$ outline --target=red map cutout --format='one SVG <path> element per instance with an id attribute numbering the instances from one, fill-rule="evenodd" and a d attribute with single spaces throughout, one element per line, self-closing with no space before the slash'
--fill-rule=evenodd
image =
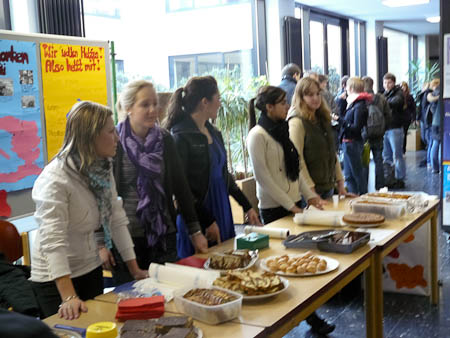
<path id="1" fill-rule="evenodd" d="M 28 176 L 41 174 L 42 169 L 33 163 L 39 158 L 40 153 L 39 144 L 41 140 L 38 133 L 38 128 L 36 122 L 32 121 L 24 121 L 11 116 L 7 116 L 0 118 L 0 130 L 4 130 L 12 134 L 12 146 L 11 150 L 16 153 L 19 158 L 23 159 L 25 163 L 19 166 L 15 172 L 5 173 L 0 173 L 0 182 L 9 183 L 14 183 Z M 4 150 L 0 149 L 0 156 L 3 156 L 9 159 L 8 155 Z"/>
<path id="2" fill-rule="evenodd" d="M 11 207 L 8 205 L 7 200 L 7 192 L 4 190 L 0 190 L 0 216 L 5 217 L 10 217 L 11 215 Z"/>

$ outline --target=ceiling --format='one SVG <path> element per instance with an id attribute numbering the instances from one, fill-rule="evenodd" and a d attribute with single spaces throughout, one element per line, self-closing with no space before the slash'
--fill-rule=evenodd
<path id="1" fill-rule="evenodd" d="M 429 4 L 404 7 L 399 7 L 395 8 L 387 7 L 381 4 L 381 0 L 296 0 L 296 3 L 307 5 L 313 7 L 366 21 L 370 20 L 385 21 L 384 26 L 417 35 L 439 34 L 439 23 L 429 23 L 424 19 L 427 17 L 438 16 L 440 11 L 439 4 L 440 0 L 430 0 Z"/>

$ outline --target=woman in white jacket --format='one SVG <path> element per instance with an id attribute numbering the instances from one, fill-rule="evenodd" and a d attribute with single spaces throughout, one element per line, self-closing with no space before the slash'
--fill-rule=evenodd
<path id="1" fill-rule="evenodd" d="M 102 263 L 99 256 L 94 233 L 102 226 L 104 233 L 106 246 L 111 246 L 112 239 L 135 279 L 145 278 L 148 274 L 137 266 L 133 245 L 127 226 L 128 220 L 117 196 L 110 159 L 115 155 L 118 139 L 110 108 L 91 102 L 85 101 L 76 103 L 68 114 L 63 146 L 57 155 L 44 169 L 36 181 L 32 191 L 32 196 L 36 206 L 35 217 L 39 225 L 32 256 L 31 281 L 44 318 L 57 312 L 66 319 L 74 319 L 79 317 L 80 312 L 86 312 L 87 308 L 83 301 L 94 297 L 103 292 Z"/>
<path id="2" fill-rule="evenodd" d="M 251 100 L 249 106 L 249 124 L 250 130 L 247 139 L 248 149 L 252 164 L 257 186 L 257 196 L 259 200 L 259 210 L 263 224 L 269 223 L 293 213 L 303 212 L 299 204 L 303 193 L 309 204 L 321 208 L 324 201 L 308 187 L 299 174 L 299 155 L 289 136 L 289 128 L 286 118 L 289 107 L 286 101 L 286 93 L 280 88 L 272 86 L 266 86 L 259 89 L 257 97 Z M 311 326 L 313 331 L 323 334 L 329 333 L 334 330 L 334 325 L 329 324 L 314 312 L 306 320 Z M 260 110 L 261 114 L 256 125 L 255 106 Z"/>

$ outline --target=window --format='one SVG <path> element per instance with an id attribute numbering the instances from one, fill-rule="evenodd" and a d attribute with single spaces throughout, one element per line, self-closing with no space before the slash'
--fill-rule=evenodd
<path id="1" fill-rule="evenodd" d="M 167 91 L 175 88 L 186 79 L 194 75 L 209 73 L 214 69 L 238 68 L 242 76 L 255 75 L 258 69 L 255 38 L 254 2 L 246 0 L 134 0 L 131 6 L 128 0 L 114 0 L 113 5 L 120 14 L 120 18 L 109 16 L 85 15 L 86 38 L 97 40 L 107 40 L 114 41 L 116 59 L 124 61 L 123 73 L 118 67 L 117 88 L 132 80 L 145 78 L 153 82 L 159 90 Z M 85 6 L 90 5 L 90 12 L 101 13 L 106 5 L 100 0 L 84 0 Z M 199 10 L 185 10 L 190 8 Z"/>
<path id="2" fill-rule="evenodd" d="M 310 37 L 311 65 L 311 69 L 323 74 L 325 67 L 324 62 L 325 58 L 324 53 L 324 23 L 317 21 L 310 21 Z"/>
<path id="3" fill-rule="evenodd" d="M 85 0 L 83 4 L 84 8 L 84 14 L 89 15 L 106 17 L 115 18 L 120 18 L 119 0 Z"/>
<path id="4" fill-rule="evenodd" d="M 169 56 L 170 80 L 170 88 L 177 88 L 183 85 L 187 80 L 189 78 L 195 75 L 200 75 L 213 74 L 225 69 L 232 70 L 239 72 L 243 77 L 252 76 L 254 71 L 251 65 L 252 50 L 247 50 L 245 51 L 236 51 L 224 53 L 214 53 L 194 55 L 176 56 Z"/>
<path id="5" fill-rule="evenodd" d="M 399 83 L 403 81 L 409 82 L 409 78 L 408 74 L 409 70 L 409 36 L 408 34 L 393 30 L 384 28 L 383 32 L 383 36 L 388 38 L 388 71 L 392 73 L 396 76 L 396 82 Z"/>
<path id="6" fill-rule="evenodd" d="M 166 6 L 167 12 L 173 12 L 177 11 L 204 8 L 225 5 L 249 2 L 249 0 L 166 0 Z"/>

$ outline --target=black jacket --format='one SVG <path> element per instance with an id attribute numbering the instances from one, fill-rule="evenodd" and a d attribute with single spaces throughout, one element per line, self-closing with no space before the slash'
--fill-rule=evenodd
<path id="1" fill-rule="evenodd" d="M 16 313 L 17 312 L 37 317 L 39 313 L 39 308 L 32 289 L 31 283 L 28 279 L 30 276 L 30 268 L 26 266 L 16 265 L 9 263 L 3 253 L 0 252 L 0 304 L 7 309 L 10 305 Z"/>
<path id="2" fill-rule="evenodd" d="M 355 140 L 362 141 L 362 133 L 363 127 L 365 127 L 367 123 L 368 110 L 366 100 L 372 100 L 372 95 L 365 93 L 361 93 L 350 105 L 346 111 L 344 120 L 343 125 L 341 131 L 341 140 L 344 139 Z"/>
<path id="3" fill-rule="evenodd" d="M 204 230 L 216 220 L 203 206 L 209 188 L 210 172 L 210 160 L 208 142 L 207 137 L 200 131 L 191 117 L 189 116 L 172 127 L 171 131 L 173 136 L 184 167 L 185 172 L 193 194 L 195 205 L 202 229 Z M 229 194 L 242 206 L 245 212 L 251 208 L 251 205 L 245 196 L 236 184 L 232 176 L 228 171 L 226 161 L 223 168 L 223 174 Z M 206 126 L 211 135 L 216 137 L 220 142 L 220 146 L 225 150 L 222 134 L 213 126 L 207 121 Z"/>
<path id="4" fill-rule="evenodd" d="M 383 93 L 389 104 L 391 108 L 392 116 L 391 123 L 387 126 L 386 130 L 392 129 L 403 128 L 406 118 L 406 114 L 404 110 L 404 97 L 403 92 L 400 86 L 396 85 L 388 92 L 384 91 Z"/>
<path id="5" fill-rule="evenodd" d="M 295 91 L 295 89 L 297 82 L 292 76 L 284 76 L 282 80 L 278 87 L 282 89 L 286 92 L 286 100 L 289 105 L 291 105 L 293 96 Z"/>
<path id="6" fill-rule="evenodd" d="M 184 172 L 182 168 L 182 163 L 179 156 L 173 139 L 168 131 L 161 129 L 163 133 L 163 165 L 164 169 L 163 182 L 163 186 L 166 197 L 167 208 L 174 224 L 176 224 L 176 218 L 177 212 L 174 205 L 172 197 L 175 196 L 178 208 L 188 228 L 188 232 L 191 234 L 201 230 L 195 209 L 192 194 Z M 122 157 L 126 155 L 120 142 L 119 142 L 113 164 L 114 175 L 117 189 L 118 195 L 122 196 L 121 186 L 120 182 Z"/>

